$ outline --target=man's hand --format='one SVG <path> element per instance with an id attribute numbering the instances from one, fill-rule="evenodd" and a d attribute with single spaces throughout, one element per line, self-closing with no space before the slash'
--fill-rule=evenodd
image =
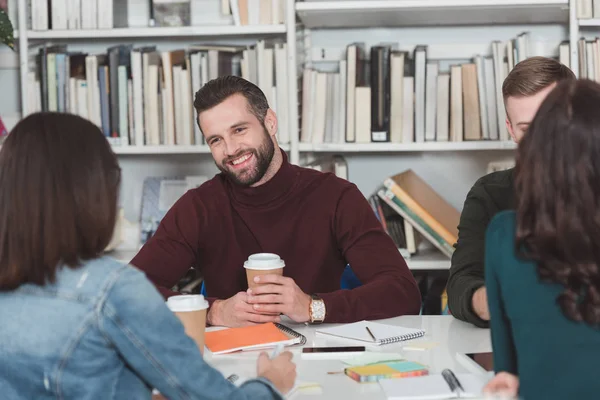
<path id="1" fill-rule="evenodd" d="M 240 292 L 230 298 L 225 300 L 216 300 L 210 308 L 207 317 L 207 322 L 212 325 L 232 327 L 236 327 L 252 325 L 260 323 L 273 322 L 279 322 L 281 318 L 277 315 L 268 315 L 262 314 L 255 310 L 252 305 L 247 302 L 248 296 L 246 292 Z"/>
<path id="2" fill-rule="evenodd" d="M 485 321 L 489 321 L 490 317 L 488 305 L 486 287 L 481 287 L 475 291 L 472 298 L 472 309 L 481 319 Z"/>
<path id="3" fill-rule="evenodd" d="M 518 395 L 519 385 L 519 378 L 512 374 L 505 372 L 500 372 L 493 378 L 490 381 L 484 388 L 483 391 L 485 394 L 489 394 L 503 396 L 508 396 L 515 399 Z"/>
<path id="4" fill-rule="evenodd" d="M 292 278 L 269 274 L 255 277 L 255 282 L 261 284 L 253 289 L 248 289 L 248 303 L 252 304 L 256 312 L 271 314 L 284 314 L 296 322 L 300 323 L 309 321 L 310 317 L 309 312 L 311 297 L 303 292 L 296 284 Z"/>

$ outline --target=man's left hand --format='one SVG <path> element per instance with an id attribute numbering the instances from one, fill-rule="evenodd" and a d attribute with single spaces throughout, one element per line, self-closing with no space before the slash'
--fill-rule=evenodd
<path id="1" fill-rule="evenodd" d="M 291 278 L 278 275 L 263 275 L 255 277 L 255 282 L 260 285 L 252 289 L 248 289 L 248 295 L 247 302 L 252 305 L 257 312 L 274 314 L 284 314 L 296 322 L 300 323 L 310 321 L 309 310 L 311 297 L 305 293 L 296 285 L 295 281 Z"/>

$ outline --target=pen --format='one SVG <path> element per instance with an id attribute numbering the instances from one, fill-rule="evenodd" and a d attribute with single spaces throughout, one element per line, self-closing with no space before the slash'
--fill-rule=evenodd
<path id="1" fill-rule="evenodd" d="M 275 358 L 283 351 L 284 347 L 284 345 L 280 343 L 275 347 L 270 356 L 271 359 Z"/>
<path id="2" fill-rule="evenodd" d="M 366 329 L 369 334 L 375 343 L 376 341 L 377 343 L 377 339 L 376 338 L 369 328 L 370 327 L 366 327 Z"/>

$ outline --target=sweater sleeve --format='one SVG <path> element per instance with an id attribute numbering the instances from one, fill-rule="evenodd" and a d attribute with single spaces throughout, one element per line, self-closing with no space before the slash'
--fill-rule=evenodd
<path id="1" fill-rule="evenodd" d="M 452 257 L 450 270 L 447 284 L 448 304 L 452 315 L 459 319 L 473 324 L 479 327 L 488 327 L 488 322 L 479 318 L 472 308 L 471 302 L 474 292 L 484 285 L 484 242 L 486 228 L 490 220 L 481 190 L 476 183 L 467 196 L 460 218 L 458 229 L 458 240 Z"/>
<path id="2" fill-rule="evenodd" d="M 363 285 L 352 290 L 340 290 L 333 292 L 319 294 L 325 302 L 326 312 L 325 322 L 340 323 L 388 318 L 408 314 L 418 314 L 421 306 L 421 296 L 416 282 L 392 239 L 386 234 L 367 201 L 354 184 L 342 193 L 338 202 L 333 223 L 334 234 L 338 245 L 345 259 Z"/>
<path id="3" fill-rule="evenodd" d="M 196 263 L 201 223 L 201 216 L 197 206 L 194 202 L 192 192 L 186 192 L 171 208 L 162 220 L 156 232 L 146 243 L 130 263 L 144 272 L 148 278 L 157 288 L 165 298 L 179 293 L 170 290 L 187 272 Z"/>
<path id="4" fill-rule="evenodd" d="M 496 373 L 503 371 L 518 375 L 516 356 L 516 352 L 512 335 L 511 323 L 505 311 L 498 273 L 503 268 L 503 255 L 511 252 L 505 248 L 512 245 L 511 239 L 514 239 L 514 233 L 507 232 L 505 221 L 507 221 L 510 214 L 502 214 L 495 218 L 490 224 L 485 243 L 485 280 L 491 320 L 491 334 L 494 357 L 494 369 Z"/>

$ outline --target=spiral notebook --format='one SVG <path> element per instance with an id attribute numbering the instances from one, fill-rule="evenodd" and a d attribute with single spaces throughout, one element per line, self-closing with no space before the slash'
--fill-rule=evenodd
<path id="1" fill-rule="evenodd" d="M 212 354 L 224 354 L 238 351 L 259 350 L 275 347 L 279 344 L 284 344 L 285 346 L 296 345 L 302 345 L 306 343 L 306 337 L 292 329 L 284 325 L 277 323 L 266 323 L 260 325 L 211 331 L 205 333 L 205 344 Z"/>
<path id="2" fill-rule="evenodd" d="M 367 342 L 376 345 L 381 345 L 404 341 L 424 336 L 426 331 L 416 329 L 408 328 L 367 321 L 361 321 L 359 322 L 342 325 L 329 328 L 318 329 L 315 331 L 319 334 L 329 335 L 347 339 L 355 340 L 363 342 Z"/>

